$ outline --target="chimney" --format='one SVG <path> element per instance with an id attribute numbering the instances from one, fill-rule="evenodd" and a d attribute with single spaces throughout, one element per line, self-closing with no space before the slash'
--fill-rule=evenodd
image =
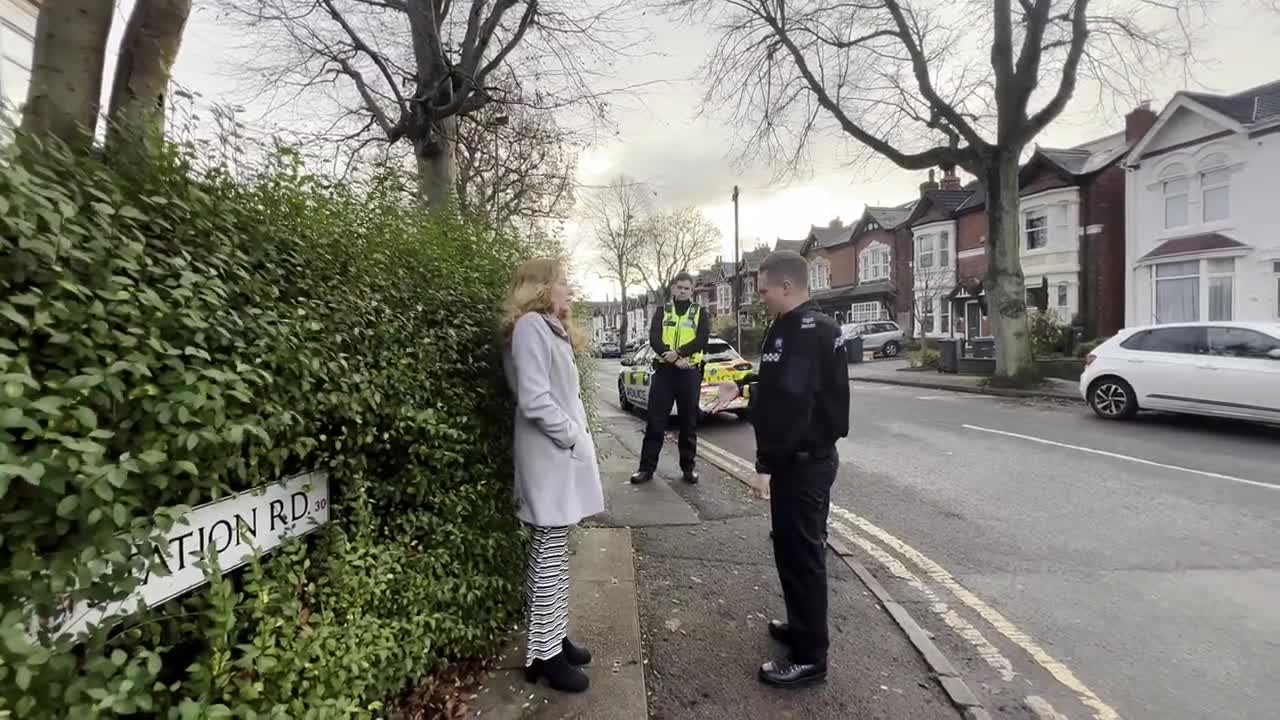
<path id="1" fill-rule="evenodd" d="M 923 197 L 925 193 L 939 188 L 938 184 L 935 180 L 935 170 L 929 169 L 928 180 L 920 185 L 921 196 Z"/>
<path id="2" fill-rule="evenodd" d="M 838 216 L 829 222 L 829 229 L 839 229 L 843 228 L 843 223 Z"/>
<path id="3" fill-rule="evenodd" d="M 957 191 L 962 189 L 960 181 L 958 177 L 955 173 L 954 167 L 944 167 L 940 185 L 940 189 L 950 191 Z"/>
<path id="4" fill-rule="evenodd" d="M 1125 138 L 1127 143 L 1135 143 L 1152 128 L 1156 121 L 1157 117 L 1156 113 L 1151 110 L 1149 100 L 1141 102 L 1139 106 L 1125 116 Z"/>

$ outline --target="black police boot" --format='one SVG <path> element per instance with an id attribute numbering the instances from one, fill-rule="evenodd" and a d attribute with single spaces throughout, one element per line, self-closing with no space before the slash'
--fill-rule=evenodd
<path id="1" fill-rule="evenodd" d="M 827 673 L 827 666 L 826 662 L 808 664 L 795 663 L 788 661 L 770 661 L 763 664 L 759 671 L 759 680 L 769 686 L 787 689 L 805 687 L 825 682 Z"/>
<path id="2" fill-rule="evenodd" d="M 630 477 L 630 483 L 635 484 L 639 484 L 646 483 L 652 480 L 654 473 L 651 471 L 639 470 Z"/>
<path id="3" fill-rule="evenodd" d="M 784 645 L 790 646 L 792 642 L 789 625 L 785 622 L 777 620 L 770 620 L 768 624 L 768 632 L 771 638 Z"/>
<path id="4" fill-rule="evenodd" d="M 696 484 L 699 482 L 700 476 L 696 470 L 691 469 L 683 471 L 682 477 L 683 481 L 689 484 Z"/>
<path id="5" fill-rule="evenodd" d="M 589 686 L 589 678 L 583 671 L 571 665 L 568 661 L 564 652 L 548 660 L 536 660 L 524 670 L 527 682 L 537 684 L 541 678 L 546 678 L 550 687 L 561 692 L 578 693 L 586 691 Z"/>
<path id="6" fill-rule="evenodd" d="M 590 664 L 592 657 L 591 653 L 585 648 L 576 645 L 566 637 L 562 642 L 563 654 L 570 665 L 577 666 L 584 666 Z"/>

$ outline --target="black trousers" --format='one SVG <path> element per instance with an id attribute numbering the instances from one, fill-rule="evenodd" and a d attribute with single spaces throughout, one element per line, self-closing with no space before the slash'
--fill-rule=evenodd
<path id="1" fill-rule="evenodd" d="M 770 482 L 772 533 L 775 560 L 784 597 L 792 642 L 791 660 L 800 663 L 825 663 L 829 644 L 828 619 L 828 587 L 825 540 L 831 488 L 837 473 L 839 462 L 834 450 L 829 458 L 793 462 L 774 467 Z"/>
<path id="2" fill-rule="evenodd" d="M 678 445 L 680 466 L 683 471 L 693 470 L 695 464 L 697 444 L 696 431 L 699 413 L 699 399 L 702 381 L 701 368 L 683 369 L 661 364 L 652 372 L 647 409 L 647 424 L 641 454 L 640 471 L 651 472 L 656 470 L 673 402 L 679 412 L 679 436 Z"/>

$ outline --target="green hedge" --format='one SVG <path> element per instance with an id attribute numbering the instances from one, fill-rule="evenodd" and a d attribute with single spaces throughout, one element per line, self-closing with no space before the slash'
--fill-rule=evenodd
<path id="1" fill-rule="evenodd" d="M 510 510 L 510 414 L 494 341 L 497 311 L 512 267 L 524 249 L 463 220 L 405 207 L 391 183 L 361 192 L 308 177 L 286 151 L 250 180 L 197 172 L 175 151 L 144 171 L 121 176 L 103 164 L 54 149 L 9 148 L 0 162 L 0 716 L 34 718 L 141 716 L 317 718 L 371 716 L 407 683 L 450 658 L 486 654 L 518 615 L 524 539 Z M 61 597 L 97 601 L 125 596 L 144 561 L 135 552 L 160 537 L 177 510 L 313 468 L 331 472 L 332 524 L 180 600 L 99 629 L 82 644 L 28 642 L 26 629 Z"/>

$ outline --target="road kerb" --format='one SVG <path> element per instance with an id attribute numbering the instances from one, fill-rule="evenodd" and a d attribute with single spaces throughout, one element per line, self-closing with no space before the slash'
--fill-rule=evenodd
<path id="1" fill-rule="evenodd" d="M 876 598 L 918 651 L 954 705 L 962 712 L 967 720 L 990 720 L 990 716 L 956 670 L 954 666 L 928 634 L 901 604 L 897 603 L 866 567 L 852 556 L 851 552 L 841 541 L 828 537 L 826 544 L 850 569 Z M 754 474 L 754 466 L 728 451 L 700 438 L 697 452 L 719 468 L 745 485 L 750 485 L 750 474 Z"/>
<path id="2" fill-rule="evenodd" d="M 883 377 L 850 376 L 850 382 L 865 382 L 934 390 L 952 391 L 961 393 L 1025 399 L 1046 399 L 1070 401 L 1084 403 L 1083 398 L 1075 394 L 1029 390 L 967 386 L 933 382 Z"/>

